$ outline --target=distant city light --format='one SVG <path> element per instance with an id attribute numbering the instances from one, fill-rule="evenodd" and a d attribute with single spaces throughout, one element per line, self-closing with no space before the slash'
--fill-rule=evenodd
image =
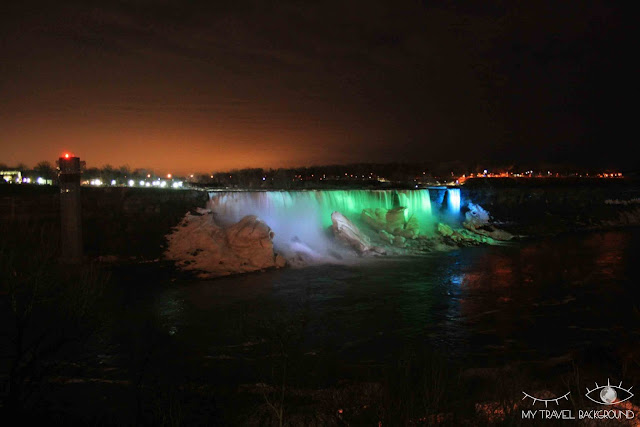
<path id="1" fill-rule="evenodd" d="M 142 180 L 140 182 L 139 180 L 139 185 L 141 186 L 145 186 L 145 182 L 146 181 Z"/>
<path id="2" fill-rule="evenodd" d="M 136 184 L 135 183 L 134 180 L 129 180 L 128 183 L 129 186 L 132 187 Z"/>
<path id="3" fill-rule="evenodd" d="M 170 172 L 168 175 L 167 173 L 167 178 L 170 179 L 172 178 L 172 174 Z"/>
<path id="4" fill-rule="evenodd" d="M 41 178 L 43 177 L 38 177 L 36 181 L 38 184 L 42 185 L 46 183 L 45 179 Z"/>
<path id="5" fill-rule="evenodd" d="M 165 188 L 167 184 L 166 181 L 162 181 L 160 184 L 160 187 L 164 188 L 164 186 Z"/>
<path id="6" fill-rule="evenodd" d="M 116 180 L 111 180 L 111 185 L 114 186 L 116 185 Z"/>

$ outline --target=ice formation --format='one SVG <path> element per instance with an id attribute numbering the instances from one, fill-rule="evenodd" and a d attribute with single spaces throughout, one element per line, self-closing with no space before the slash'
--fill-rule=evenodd
<path id="1" fill-rule="evenodd" d="M 197 213 L 188 213 L 172 233 L 167 236 L 168 248 L 165 254 L 167 259 L 175 261 L 179 268 L 195 271 L 200 277 L 215 277 L 262 270 L 269 268 L 283 267 L 287 262 L 281 255 L 274 253 L 273 242 L 274 233 L 268 225 L 254 216 L 246 216 L 236 223 L 227 227 L 220 227 L 215 221 L 211 211 L 199 209 Z"/>
<path id="2" fill-rule="evenodd" d="M 505 241 L 511 240 L 514 236 L 506 231 L 498 229 L 491 224 L 489 213 L 479 205 L 471 203 L 468 203 L 468 210 L 465 215 L 465 220 L 462 225 L 468 230 L 480 235 L 492 238 L 496 240 Z"/>

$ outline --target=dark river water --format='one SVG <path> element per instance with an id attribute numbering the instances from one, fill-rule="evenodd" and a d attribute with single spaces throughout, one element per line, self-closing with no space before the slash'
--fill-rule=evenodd
<path id="1" fill-rule="evenodd" d="M 170 342 L 181 349 L 182 355 L 195 370 L 213 369 L 217 378 L 239 382 L 256 380 L 255 361 L 272 351 L 275 344 L 308 360 L 315 360 L 314 370 L 322 370 L 324 365 L 339 366 L 326 375 L 346 376 L 364 366 L 384 366 L 414 348 L 428 348 L 468 368 L 482 368 L 524 363 L 543 366 L 554 360 L 571 360 L 575 363 L 610 364 L 602 369 L 618 369 L 627 348 L 638 341 L 640 313 L 637 275 L 640 264 L 640 230 L 627 230 L 576 234 L 486 247 L 468 248 L 421 257 L 367 259 L 357 265 L 325 265 L 296 269 L 287 269 L 207 281 L 173 281 L 169 285 L 132 288 L 124 294 L 129 308 L 149 312 L 157 319 L 158 328 L 172 337 Z"/>

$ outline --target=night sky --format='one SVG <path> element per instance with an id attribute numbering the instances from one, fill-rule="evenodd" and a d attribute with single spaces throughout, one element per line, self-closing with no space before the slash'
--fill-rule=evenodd
<path id="1" fill-rule="evenodd" d="M 638 52 L 630 33 L 632 14 L 613 2 L 540 0 L 525 2 L 378 2 L 366 1 L 280 2 L 154 1 L 4 2 L 0 9 L 0 163 L 52 161 L 64 150 L 71 150 L 92 165 L 114 164 L 185 173 L 247 167 L 278 167 L 360 162 L 422 161 L 517 162 L 531 161 L 636 168 L 632 149 L 634 117 L 628 102 L 635 101 L 629 59 Z"/>

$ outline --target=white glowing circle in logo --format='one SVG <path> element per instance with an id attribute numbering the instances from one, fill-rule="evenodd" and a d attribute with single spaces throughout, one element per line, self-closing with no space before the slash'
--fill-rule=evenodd
<path id="1" fill-rule="evenodd" d="M 607 386 L 602 389 L 600 393 L 600 398 L 603 402 L 607 404 L 611 404 L 616 400 L 617 396 L 617 394 L 615 390 L 611 387 Z"/>

